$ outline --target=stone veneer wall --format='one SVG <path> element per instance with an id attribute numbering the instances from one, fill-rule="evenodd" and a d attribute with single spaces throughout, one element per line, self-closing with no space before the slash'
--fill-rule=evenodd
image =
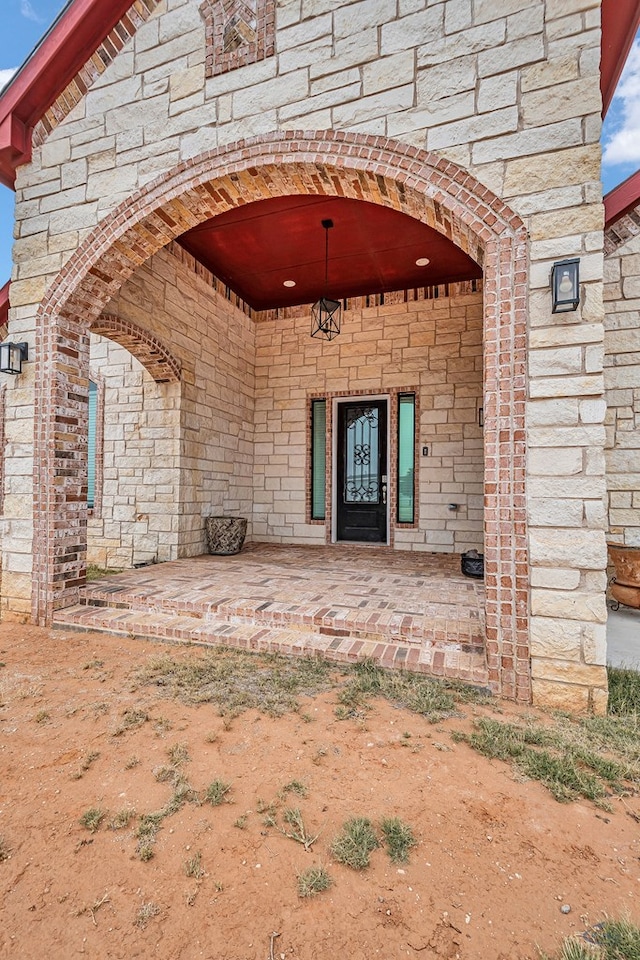
<path id="1" fill-rule="evenodd" d="M 609 508 L 609 539 L 613 542 L 640 547 L 640 205 L 607 230 L 605 270 L 605 368 L 604 372 L 607 406 L 606 433 L 606 455 Z"/>
<path id="2" fill-rule="evenodd" d="M 604 702 L 604 533 L 602 219 L 600 176 L 600 0 L 479 0 L 342 2 L 338 0 L 284 0 L 277 7 L 274 57 L 205 80 L 205 31 L 197 0 L 162 0 L 84 97 L 34 151 L 32 161 L 18 171 L 11 328 L 38 350 L 51 326 L 37 327 L 38 306 L 84 238 L 122 202 L 122 220 L 132 195 L 158 176 L 176 175 L 197 156 L 245 137 L 295 129 L 335 130 L 371 138 L 368 146 L 384 149 L 384 136 L 455 162 L 523 219 L 530 239 L 510 283 L 528 283 L 528 298 L 520 297 L 513 310 L 528 313 L 529 384 L 520 371 L 501 370 L 527 399 L 527 508 L 529 527 L 529 566 L 523 550 L 499 588 L 510 592 L 529 579 L 530 610 L 525 589 L 504 619 L 522 633 L 530 616 L 533 690 L 537 702 L 602 709 Z M 34 535 L 33 508 L 50 467 L 33 462 L 34 364 L 8 394 L 7 440 L 12 454 L 11 519 L 3 522 L 6 561 L 3 598 L 15 615 L 29 610 L 45 588 L 47 561 L 33 569 L 34 538 L 54 537 L 39 513 Z M 551 315 L 548 274 L 553 260 L 580 255 L 584 297 L 577 315 Z M 499 660 L 492 652 L 491 670 L 513 671 L 516 656 L 526 689 L 529 647 L 523 643 Z M 145 236 L 119 249 L 114 226 L 111 267 L 145 255 Z M 493 518 L 503 555 L 514 533 L 513 514 Z M 506 490 L 522 466 L 495 449 L 502 472 L 500 490 Z M 504 317 L 501 300 L 513 288 L 508 285 L 487 292 L 487 307 Z M 498 415 L 497 438 L 508 435 L 514 412 L 505 402 Z M 238 178 L 229 196 L 247 196 L 252 177 Z M 117 278 L 96 271 L 90 283 L 117 288 Z M 41 450 L 56 426 L 37 426 Z M 466 188 L 455 187 L 455 203 L 465 211 Z M 324 141 L 321 154 L 331 163 L 331 143 Z M 309 189 L 323 192 L 323 173 Z M 45 477 L 33 488 L 34 465 Z M 503 608 L 503 600 L 493 599 L 493 613 Z M 178 199 L 168 217 L 180 215 Z M 84 282 L 73 266 L 73 283 Z"/>
<path id="3" fill-rule="evenodd" d="M 167 345 L 182 367 L 181 383 L 156 383 L 129 352 L 105 338 L 92 336 L 91 365 L 105 380 L 104 466 L 101 511 L 89 521 L 89 559 L 127 567 L 134 562 L 174 559 L 199 554 L 205 550 L 203 517 L 209 514 L 250 515 L 252 498 L 254 371 L 255 338 L 252 321 L 218 294 L 186 262 L 163 250 L 137 271 L 108 306 L 108 312 L 138 325 Z"/>
<path id="4" fill-rule="evenodd" d="M 305 514 L 309 466 L 307 425 L 309 397 L 384 394 L 391 390 L 416 389 L 418 447 L 429 446 L 429 457 L 416 457 L 416 524 L 397 526 L 393 520 L 395 469 L 390 457 L 390 506 L 393 544 L 398 548 L 434 551 L 458 551 L 483 545 L 483 437 L 478 422 L 478 407 L 482 405 L 482 295 L 478 293 L 458 297 L 395 304 L 344 311 L 340 336 L 329 344 L 309 337 L 309 316 L 299 317 L 285 324 L 276 320 L 256 324 L 256 425 L 253 534 L 257 540 L 323 543 L 331 537 L 330 517 L 326 523 L 309 522 Z M 455 515 L 446 510 L 449 502 L 461 504 Z"/>
<path id="5" fill-rule="evenodd" d="M 105 567 L 129 567 L 136 563 L 171 560 L 178 558 L 178 539 L 180 491 L 180 385 L 156 383 L 132 354 L 109 339 L 92 335 L 90 349 L 92 379 L 100 381 L 104 396 L 102 407 L 103 433 L 101 450 L 97 450 L 97 477 L 101 483 L 101 496 L 96 498 L 96 507 L 89 513 L 87 536 L 87 561 Z"/>

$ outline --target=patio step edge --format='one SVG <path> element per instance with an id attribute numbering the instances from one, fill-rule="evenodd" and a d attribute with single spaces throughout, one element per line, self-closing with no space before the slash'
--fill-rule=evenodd
<path id="1" fill-rule="evenodd" d="M 90 609 L 130 611 L 148 616 L 174 616 L 198 621 L 214 628 L 222 623 L 240 627 L 244 626 L 309 633 L 333 640 L 337 638 L 382 643 L 392 642 L 415 645 L 425 642 L 451 644 L 451 640 L 446 640 L 446 616 L 430 618 L 425 614 L 425 622 L 418 630 L 414 624 L 405 631 L 400 623 L 396 628 L 383 620 L 379 625 L 351 620 L 346 627 L 345 621 L 325 613 L 314 615 L 305 612 L 249 610 L 242 604 L 227 606 L 225 601 L 212 605 L 210 609 L 194 609 L 192 605 L 173 599 L 165 604 L 149 601 L 136 595 L 122 596 L 117 600 L 110 600 L 108 593 L 91 592 L 83 597 L 79 606 Z M 465 648 L 476 648 L 481 653 L 484 649 L 484 638 L 480 623 L 468 617 L 470 629 L 468 636 L 458 641 Z M 435 637 L 436 632 L 442 632 L 442 637 Z M 404 615 L 398 614 L 398 620 L 402 620 Z"/>
<path id="2" fill-rule="evenodd" d="M 451 677 L 486 685 L 487 671 L 484 653 L 475 650 L 461 651 L 458 644 L 423 641 L 419 644 L 388 639 L 382 641 L 352 637 L 333 637 L 315 632 L 269 627 L 259 624 L 234 624 L 226 620 L 201 620 L 185 615 L 141 611 L 119 607 L 108 608 L 79 604 L 56 612 L 52 625 L 57 630 L 95 631 L 109 634 L 206 646 L 227 646 L 248 651 L 307 656 L 323 656 L 339 662 L 352 662 L 373 657 L 385 667 L 404 668 L 434 676 Z M 460 669 L 459 658 L 464 657 L 465 667 Z"/>

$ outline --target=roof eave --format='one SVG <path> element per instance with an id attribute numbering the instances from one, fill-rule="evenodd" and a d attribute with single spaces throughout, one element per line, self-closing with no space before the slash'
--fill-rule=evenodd
<path id="1" fill-rule="evenodd" d="M 605 229 L 609 228 L 628 212 L 640 204 L 640 169 L 612 190 L 604 197 L 605 215 Z"/>

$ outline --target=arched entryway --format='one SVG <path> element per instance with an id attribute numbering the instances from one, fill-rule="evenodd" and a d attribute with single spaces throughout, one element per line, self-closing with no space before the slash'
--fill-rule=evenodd
<path id="1" fill-rule="evenodd" d="M 82 495 L 85 471 L 86 396 L 79 384 L 87 381 L 89 329 L 127 278 L 156 251 L 192 227 L 235 206 L 262 199 L 299 193 L 349 197 L 390 207 L 426 223 L 450 239 L 484 268 L 485 543 L 487 650 L 490 682 L 505 695 L 529 700 L 528 589 L 524 487 L 524 450 L 526 290 L 525 231 L 521 221 L 503 202 L 456 165 L 411 147 L 381 138 L 326 132 L 311 136 L 298 133 L 276 134 L 224 147 L 181 164 L 155 180 L 113 211 L 84 241 L 51 286 L 39 310 L 38 382 L 43 386 L 36 405 L 37 421 L 33 615 L 37 622 L 48 623 L 54 610 L 75 602 L 82 581 L 86 540 L 85 507 Z"/>

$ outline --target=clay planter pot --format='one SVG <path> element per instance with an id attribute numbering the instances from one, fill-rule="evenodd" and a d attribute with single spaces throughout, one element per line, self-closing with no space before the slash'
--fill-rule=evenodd
<path id="1" fill-rule="evenodd" d="M 612 598 L 625 605 L 640 610 L 640 547 L 619 545 L 609 543 L 607 547 L 610 560 L 615 570 L 615 582 L 611 581 L 610 590 Z"/>

